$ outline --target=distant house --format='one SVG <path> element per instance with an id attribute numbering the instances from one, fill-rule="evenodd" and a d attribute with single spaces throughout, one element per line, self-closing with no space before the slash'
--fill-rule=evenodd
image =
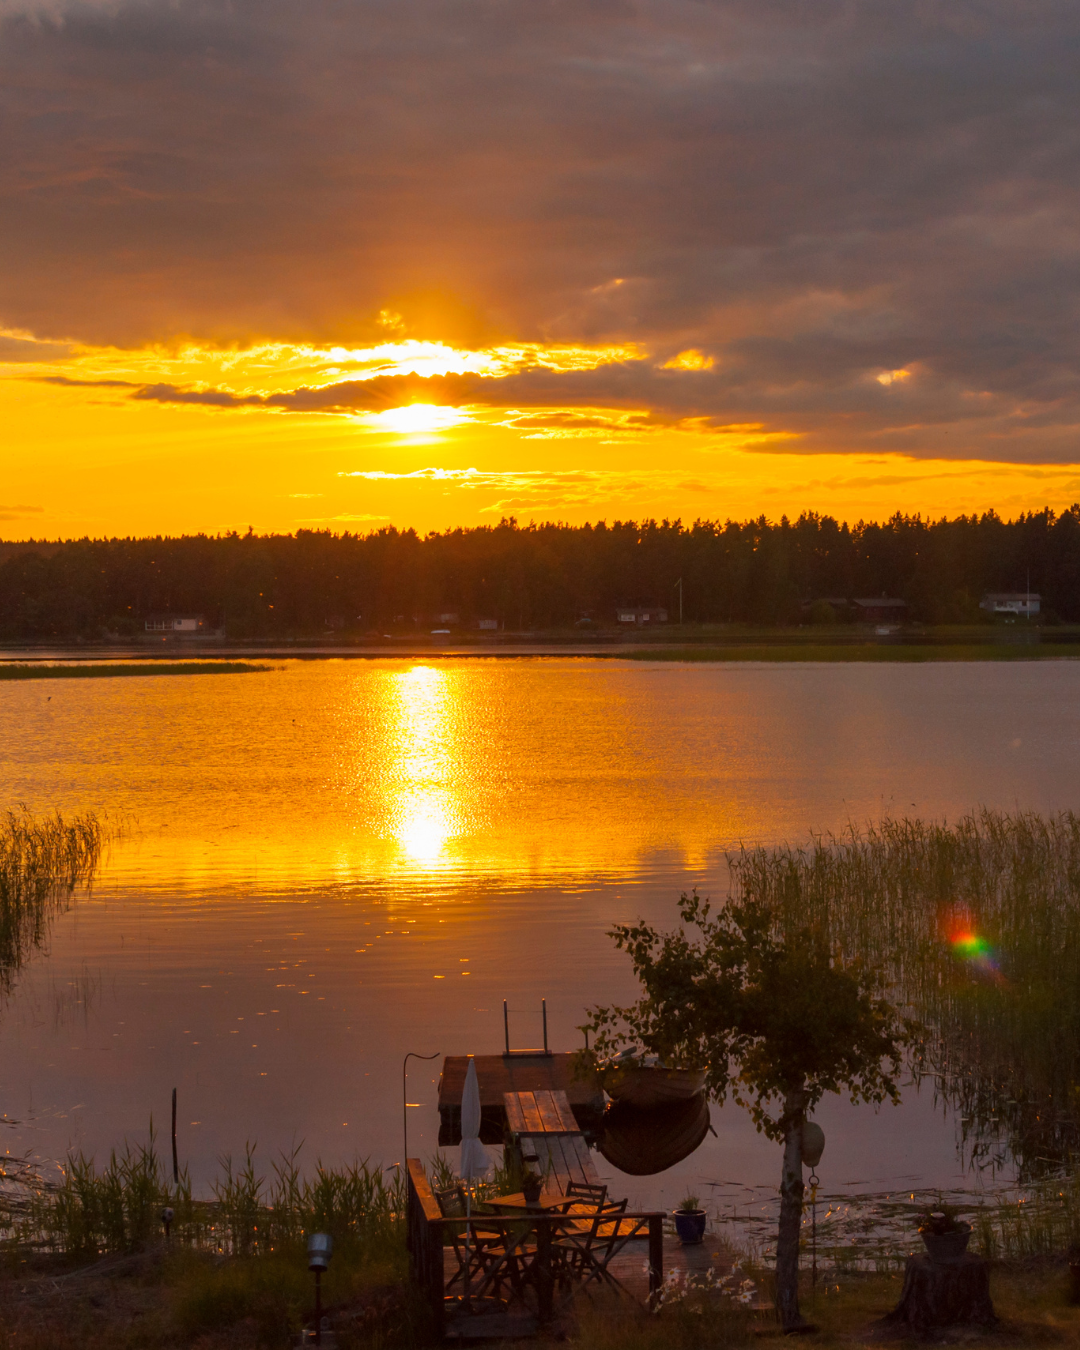
<path id="1" fill-rule="evenodd" d="M 901 599 L 883 596 L 870 598 L 855 598 L 850 603 L 854 618 L 859 622 L 874 623 L 890 622 L 895 623 L 902 622 L 906 615 L 906 602 Z"/>
<path id="2" fill-rule="evenodd" d="M 207 626 L 205 616 L 201 614 L 156 613 L 148 615 L 145 620 L 145 631 L 155 633 L 197 634 L 205 631 Z"/>
<path id="3" fill-rule="evenodd" d="M 498 629 L 498 619 L 482 618 L 476 621 L 476 628 L 483 631 L 492 631 Z"/>
<path id="4" fill-rule="evenodd" d="M 435 621 L 443 625 L 450 624 L 458 624 L 460 615 L 456 612 L 445 612 L 434 615 Z"/>
<path id="5" fill-rule="evenodd" d="M 980 603 L 979 608 L 986 612 L 993 614 L 1020 616 L 1030 618 L 1040 614 L 1041 597 L 1038 593 L 1025 592 L 1023 593 L 986 593 Z"/>
<path id="6" fill-rule="evenodd" d="M 623 624 L 643 625 L 649 623 L 666 623 L 668 619 L 668 612 L 665 608 L 653 607 L 640 607 L 622 606 L 617 609 L 616 618 L 618 623 Z"/>

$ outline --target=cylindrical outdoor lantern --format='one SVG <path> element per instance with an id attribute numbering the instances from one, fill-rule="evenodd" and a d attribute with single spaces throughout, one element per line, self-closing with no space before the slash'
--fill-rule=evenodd
<path id="1" fill-rule="evenodd" d="M 307 1244 L 307 1251 L 309 1262 L 309 1271 L 320 1272 L 327 1270 L 333 1249 L 333 1242 L 331 1236 L 325 1233 L 314 1233 L 309 1236 Z"/>
<path id="2" fill-rule="evenodd" d="M 321 1346 L 322 1336 L 321 1274 L 328 1268 L 333 1249 L 333 1242 L 331 1236 L 325 1233 L 315 1233 L 308 1236 L 307 1251 L 310 1271 L 314 1272 L 316 1288 L 315 1293 L 315 1344 Z"/>

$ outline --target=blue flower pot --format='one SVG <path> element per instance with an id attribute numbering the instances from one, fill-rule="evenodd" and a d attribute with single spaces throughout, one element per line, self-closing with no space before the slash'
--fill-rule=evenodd
<path id="1" fill-rule="evenodd" d="M 683 1245 L 697 1245 L 703 1242 L 706 1225 L 706 1212 L 701 1209 L 693 1211 L 675 1211 L 674 1216 L 677 1235 Z"/>

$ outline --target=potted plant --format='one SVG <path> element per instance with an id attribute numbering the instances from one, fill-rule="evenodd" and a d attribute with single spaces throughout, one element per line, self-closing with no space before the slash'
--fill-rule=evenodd
<path id="1" fill-rule="evenodd" d="M 936 1264 L 957 1264 L 967 1249 L 972 1226 L 959 1218 L 955 1210 L 940 1201 L 935 1207 L 928 1207 L 917 1214 L 918 1230 L 926 1248 L 930 1261 Z"/>
<path id="2" fill-rule="evenodd" d="M 678 1237 L 683 1245 L 695 1245 L 703 1242 L 706 1224 L 706 1211 L 699 1206 L 698 1196 L 686 1195 L 674 1212 L 675 1224 Z"/>
<path id="3" fill-rule="evenodd" d="M 522 1190 L 527 1204 L 534 1204 L 539 1201 L 542 1187 L 542 1177 L 530 1168 L 523 1173 L 522 1180 Z"/>

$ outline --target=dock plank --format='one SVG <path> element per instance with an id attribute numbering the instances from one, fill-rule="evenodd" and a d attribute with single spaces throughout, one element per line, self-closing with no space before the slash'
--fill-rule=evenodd
<path id="1" fill-rule="evenodd" d="M 539 1113 L 543 1130 L 549 1133 L 560 1133 L 563 1129 L 561 1118 L 553 1099 L 553 1093 L 549 1090 L 536 1089 L 533 1094 L 537 1109 Z"/>
<path id="2" fill-rule="evenodd" d="M 507 1120 L 507 1127 L 512 1134 L 519 1134 L 526 1131 L 526 1124 L 519 1100 L 519 1093 L 504 1093 L 503 1097 Z"/>
<path id="3" fill-rule="evenodd" d="M 587 1184 L 595 1185 L 600 1183 L 600 1178 L 585 1140 L 581 1135 L 567 1137 L 572 1145 L 575 1155 L 576 1162 L 581 1174 L 580 1179 Z"/>
<path id="4" fill-rule="evenodd" d="M 540 1135 L 545 1133 L 545 1127 L 536 1103 L 534 1092 L 522 1092 L 517 1095 L 521 1112 L 525 1122 L 525 1132 L 531 1135 Z"/>
<path id="5" fill-rule="evenodd" d="M 560 1129 L 565 1132 L 574 1133 L 580 1132 L 581 1128 L 568 1099 L 566 1091 L 559 1089 L 553 1089 L 550 1094 L 553 1105 L 560 1119 Z"/>
<path id="6" fill-rule="evenodd" d="M 563 1146 L 563 1138 L 558 1135 L 546 1135 L 545 1140 L 552 1163 L 552 1168 L 564 1190 L 567 1182 L 573 1177 L 567 1162 Z"/>

